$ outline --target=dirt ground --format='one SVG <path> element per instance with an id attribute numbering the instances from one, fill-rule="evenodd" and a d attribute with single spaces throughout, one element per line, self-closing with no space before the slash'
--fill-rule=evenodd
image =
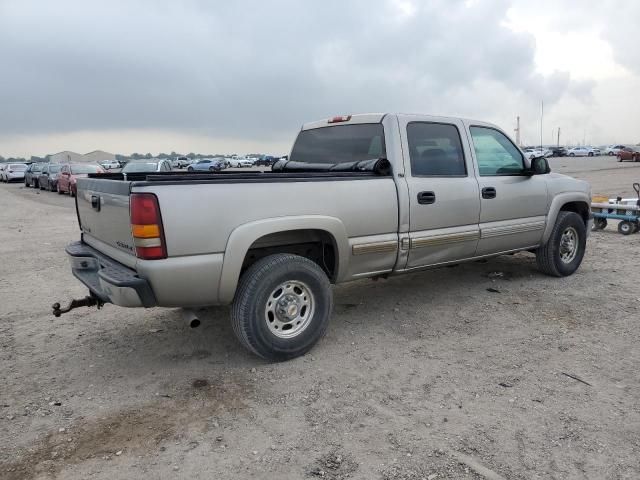
<path id="1" fill-rule="evenodd" d="M 49 312 L 53 302 L 86 295 L 85 289 L 70 274 L 63 246 L 79 237 L 72 199 L 4 183 L 0 189 L 0 478 L 8 480 L 57 479 L 303 479 L 519 479 L 546 478 L 640 479 L 640 328 L 640 235 L 622 236 L 613 227 L 591 234 L 584 263 L 576 275 L 558 280 L 537 273 L 533 255 L 521 254 L 379 281 L 362 281 L 335 287 L 335 311 L 326 337 L 305 357 L 279 364 L 268 364 L 247 353 L 233 338 L 228 307 L 202 311 L 203 326 L 190 330 L 176 309 L 124 309 L 108 305 L 103 310 L 79 309 L 56 320 Z M 640 180 L 640 164 L 619 164 L 612 158 L 553 159 L 552 169 L 591 181 L 594 194 L 632 196 L 631 182 Z"/>

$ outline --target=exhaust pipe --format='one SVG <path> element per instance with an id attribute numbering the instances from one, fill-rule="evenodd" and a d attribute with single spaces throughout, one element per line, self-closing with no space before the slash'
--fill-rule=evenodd
<path id="1" fill-rule="evenodd" d="M 194 310 L 188 309 L 183 309 L 182 311 L 182 315 L 185 322 L 189 324 L 190 328 L 196 328 L 200 326 L 201 322 L 198 315 Z"/>

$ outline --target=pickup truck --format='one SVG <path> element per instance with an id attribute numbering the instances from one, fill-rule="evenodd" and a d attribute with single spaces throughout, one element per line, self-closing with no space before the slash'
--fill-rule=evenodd
<path id="1" fill-rule="evenodd" d="M 544 156 L 529 160 L 504 132 L 490 123 L 457 118 L 398 114 L 365 114 L 335 117 L 303 125 L 288 157 L 280 160 L 267 171 L 189 174 L 178 172 L 128 174 L 105 173 L 78 180 L 76 208 L 82 238 L 66 248 L 74 276 L 87 286 L 91 294 L 63 309 L 54 304 L 56 316 L 78 306 L 110 303 L 123 307 L 194 307 L 231 304 L 231 321 L 239 342 L 253 353 L 276 362 L 304 354 L 324 335 L 332 310 L 332 285 L 364 278 L 378 278 L 522 251 L 534 252 L 541 272 L 557 277 L 571 275 L 581 265 L 591 224 L 590 187 L 586 182 L 551 172 Z"/>

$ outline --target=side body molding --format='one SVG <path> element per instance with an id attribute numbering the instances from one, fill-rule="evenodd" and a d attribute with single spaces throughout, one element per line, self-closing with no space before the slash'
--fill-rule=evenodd
<path id="1" fill-rule="evenodd" d="M 318 215 L 306 215 L 304 216 L 278 217 L 255 221 L 241 225 L 232 231 L 227 241 L 218 293 L 219 302 L 223 304 L 229 303 L 233 300 L 239 279 L 243 262 L 247 252 L 252 244 L 261 237 L 269 234 L 294 230 L 322 230 L 328 232 L 334 239 L 338 262 L 336 282 L 342 281 L 348 270 L 349 255 L 350 251 L 348 237 L 344 224 L 338 218 Z"/>
<path id="2" fill-rule="evenodd" d="M 554 195 L 549 209 L 546 227 L 543 235 L 542 242 L 544 244 L 548 241 L 556 221 L 559 212 L 562 206 L 571 202 L 579 202 L 583 203 L 590 209 L 591 198 L 586 194 L 578 192 L 568 192 L 566 193 L 560 193 Z"/>

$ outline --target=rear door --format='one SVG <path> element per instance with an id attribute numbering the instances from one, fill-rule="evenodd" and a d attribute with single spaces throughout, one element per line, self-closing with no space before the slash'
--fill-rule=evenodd
<path id="1" fill-rule="evenodd" d="M 408 245 L 409 253 L 406 268 L 414 268 L 472 257 L 475 253 L 479 236 L 479 191 L 473 168 L 468 142 L 464 138 L 464 126 L 461 121 L 434 117 L 407 117 L 399 117 L 402 146 L 405 158 L 406 173 L 409 195 L 410 232 Z"/>
<path id="2" fill-rule="evenodd" d="M 505 134 L 492 126 L 470 124 L 469 130 L 474 150 L 477 176 L 480 189 L 480 240 L 478 244 L 477 255 L 483 255 L 533 246 L 537 246 L 541 240 L 545 226 L 548 202 L 546 175 L 538 175 L 530 176 L 525 174 L 525 160 L 523 154 Z"/>

